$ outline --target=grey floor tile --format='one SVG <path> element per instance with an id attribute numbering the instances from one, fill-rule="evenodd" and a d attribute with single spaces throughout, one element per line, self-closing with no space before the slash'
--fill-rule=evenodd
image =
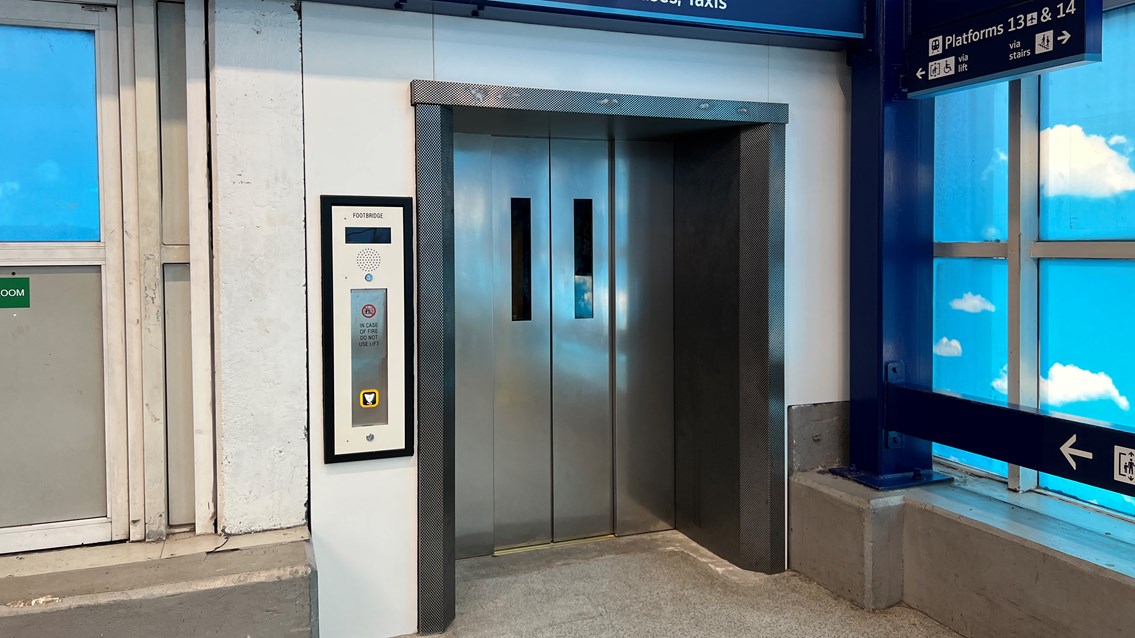
<path id="1" fill-rule="evenodd" d="M 958 638 L 956 634 L 918 612 L 901 606 L 878 613 L 862 610 L 797 574 L 759 575 L 734 568 L 676 532 L 655 534 L 461 561 L 458 566 L 458 616 L 446 636 L 452 638 L 850 638 Z"/>
<path id="2" fill-rule="evenodd" d="M 561 624 L 552 625 L 526 631 L 520 634 L 520 638 L 577 638 L 583 636 L 590 638 L 616 638 L 620 636 L 604 614 L 590 618 Z"/>

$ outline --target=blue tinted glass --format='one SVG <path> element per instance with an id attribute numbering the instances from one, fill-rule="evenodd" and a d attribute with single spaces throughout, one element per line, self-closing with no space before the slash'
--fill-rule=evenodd
<path id="1" fill-rule="evenodd" d="M 1040 474 L 1040 484 L 1042 488 L 1070 496 L 1083 501 L 1130 515 L 1135 515 L 1135 498 L 1062 478 L 1046 474 Z"/>
<path id="2" fill-rule="evenodd" d="M 0 241 L 98 241 L 100 237 L 94 32 L 0 25 L 0 141 L 0 237 Z"/>
<path id="3" fill-rule="evenodd" d="M 1043 239 L 1058 240 L 1108 239 L 1135 239 L 1135 166 L 1132 161 L 1135 151 L 1135 84 L 1131 81 L 1135 62 L 1135 5 L 1105 13 L 1103 40 L 1103 61 L 1045 75 L 1042 86 L 1041 178 L 1042 186 L 1040 234 Z"/>
<path id="4" fill-rule="evenodd" d="M 1130 407 L 1135 395 L 1135 350 L 1131 346 L 1131 331 L 1135 321 L 1135 262 L 1046 260 L 1041 262 L 1040 307 L 1041 406 L 1055 411 L 1110 422 L 1135 431 L 1135 415 Z M 1041 486 L 1135 515 L 1135 499 L 1042 474 Z"/>
<path id="5" fill-rule="evenodd" d="M 934 212 L 936 242 L 952 242 L 1005 241 L 1007 237 L 1008 215 L 1008 84 L 998 84 L 950 94 L 935 99 Z"/>
<path id="6" fill-rule="evenodd" d="M 1006 366 L 1008 358 L 1007 285 L 1007 265 L 1004 260 L 988 259 L 937 259 L 935 265 L 934 313 L 933 374 L 934 389 L 958 393 L 995 403 L 1005 403 L 1007 398 Z M 933 453 L 944 458 L 1003 476 L 1007 474 L 1006 463 L 975 454 L 936 444 Z"/>

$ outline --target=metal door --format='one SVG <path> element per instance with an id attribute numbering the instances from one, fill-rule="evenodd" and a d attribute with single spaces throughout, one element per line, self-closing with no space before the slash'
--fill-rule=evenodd
<path id="1" fill-rule="evenodd" d="M 458 557 L 482 555 L 503 549 L 617 533 L 624 534 L 670 528 L 673 522 L 672 148 L 669 144 L 498 137 L 458 133 L 455 137 L 456 402 L 456 528 Z"/>
<path id="2" fill-rule="evenodd" d="M 494 549 L 494 414 L 495 392 L 493 346 L 494 320 L 492 178 L 492 138 L 487 135 L 454 134 L 455 290 L 456 327 L 455 344 L 456 385 L 455 390 L 455 491 L 456 553 L 459 558 L 491 554 Z"/>
<path id="3" fill-rule="evenodd" d="M 484 555 L 498 549 L 605 534 L 612 530 L 612 462 L 608 301 L 609 172 L 606 142 L 493 137 L 459 133 L 455 137 L 455 254 L 457 317 L 457 354 L 456 501 L 458 556 Z"/>
<path id="4" fill-rule="evenodd" d="M 549 213 L 549 139 L 494 137 L 492 147 L 492 196 L 494 280 L 493 344 L 495 393 L 494 410 L 494 533 L 496 550 L 545 543 L 552 540 L 551 413 L 551 339 Z"/>
<path id="5" fill-rule="evenodd" d="M 126 371 L 121 178 L 115 7 L 99 7 L 97 12 L 76 4 L 0 0 L 0 153 L 0 292 L 0 391 L 5 439 L 0 459 L 0 553 L 109 541 L 129 536 L 126 443 Z"/>
<path id="6" fill-rule="evenodd" d="M 673 321 L 673 145 L 661 142 L 616 141 L 614 145 L 615 165 L 615 296 L 617 300 L 615 342 L 615 419 L 617 534 L 623 535 L 673 528 L 674 519 L 674 394 L 673 353 L 674 334 Z"/>
<path id="7" fill-rule="evenodd" d="M 456 134 L 454 138 L 456 357 L 456 536 L 458 557 L 484 555 L 500 549 L 544 543 L 552 540 L 551 415 L 551 301 L 550 297 L 549 140 L 543 139 L 493 137 L 488 135 Z"/>
<path id="8" fill-rule="evenodd" d="M 610 177 L 607 141 L 551 140 L 552 355 L 552 465 L 553 537 L 558 541 L 610 534 L 613 528 L 613 469 L 609 318 L 609 217 Z"/>

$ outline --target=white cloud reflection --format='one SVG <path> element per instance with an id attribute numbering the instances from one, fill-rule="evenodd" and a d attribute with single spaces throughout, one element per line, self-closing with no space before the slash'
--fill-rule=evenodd
<path id="1" fill-rule="evenodd" d="M 962 346 L 959 340 L 955 339 L 949 339 L 943 336 L 934 346 L 933 351 L 935 355 L 946 357 L 958 357 L 962 356 Z"/>
<path id="2" fill-rule="evenodd" d="M 1111 377 L 1103 372 L 1094 372 L 1071 365 L 1055 363 L 1050 367 L 1047 377 L 1040 378 L 1040 397 L 1042 403 L 1055 407 L 1059 407 L 1070 403 L 1100 400 L 1110 400 L 1125 412 L 1130 409 L 1129 399 L 1119 391 Z M 1007 366 L 1002 368 L 1000 376 L 992 381 L 992 387 L 1001 394 L 1008 394 Z"/>
<path id="3" fill-rule="evenodd" d="M 987 299 L 981 295 L 970 292 L 966 292 L 961 298 L 950 300 L 950 307 L 954 309 L 969 313 L 979 313 L 984 311 L 991 312 L 995 312 L 995 306 Z"/>
<path id="4" fill-rule="evenodd" d="M 1108 144 L 1123 136 L 1113 136 L 1110 141 L 1099 135 L 1089 135 L 1079 126 L 1056 125 L 1041 132 L 1041 181 L 1047 195 L 1052 196 L 1064 195 L 1097 198 L 1106 198 L 1135 190 L 1135 173 L 1127 157 L 1118 152 Z"/>

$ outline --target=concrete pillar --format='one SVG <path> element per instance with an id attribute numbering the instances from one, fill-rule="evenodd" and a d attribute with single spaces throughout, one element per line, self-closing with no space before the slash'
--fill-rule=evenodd
<path id="1" fill-rule="evenodd" d="M 210 56 L 214 257 L 218 463 L 218 512 L 220 529 L 230 534 L 298 526 L 306 522 L 308 485 L 307 442 L 307 373 L 305 221 L 300 23 L 296 3 L 278 0 L 215 0 L 210 17 Z"/>

